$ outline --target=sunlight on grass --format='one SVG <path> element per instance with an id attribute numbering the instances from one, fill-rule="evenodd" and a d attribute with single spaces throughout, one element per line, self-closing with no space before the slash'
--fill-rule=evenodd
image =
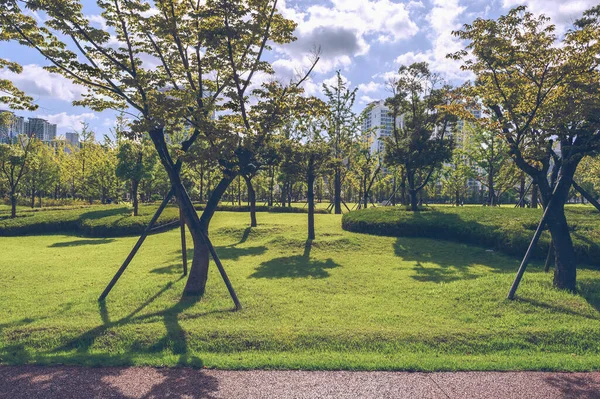
<path id="1" fill-rule="evenodd" d="M 211 235 L 244 308 L 241 312 L 232 312 L 233 304 L 215 267 L 211 266 L 207 295 L 199 302 L 180 302 L 184 284 L 178 230 L 150 237 L 103 305 L 96 300 L 133 245 L 137 237 L 98 239 L 61 235 L 0 237 L 0 364 L 29 363 L 189 365 L 227 368 L 384 369 L 432 370 L 477 369 L 545 369 L 578 370 L 597 369 L 600 364 L 600 272 L 583 268 L 579 274 L 580 295 L 573 295 L 551 289 L 551 275 L 545 274 L 536 263 L 526 275 L 515 302 L 504 299 L 518 265 L 518 260 L 477 247 L 425 239 L 382 237 L 343 232 L 339 215 L 317 215 L 317 240 L 306 241 L 306 214 L 258 214 L 259 228 L 247 229 L 248 214 L 219 212 L 211 225 Z"/>

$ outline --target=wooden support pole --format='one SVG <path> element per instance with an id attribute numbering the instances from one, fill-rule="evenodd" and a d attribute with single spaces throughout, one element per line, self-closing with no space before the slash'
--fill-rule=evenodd
<path id="1" fill-rule="evenodd" d="M 575 190 L 577 191 L 589 202 L 599 211 L 600 211 L 600 203 L 595 199 L 586 191 L 581 187 L 574 181 L 573 181 L 572 185 Z"/>
<path id="2" fill-rule="evenodd" d="M 171 189 L 159 207 L 155 214 L 146 228 L 138 240 L 128 256 L 122 265 L 108 285 L 103 292 L 99 298 L 99 301 L 103 301 L 108 295 L 123 273 L 126 269 L 152 229 L 154 225 L 162 213 L 174 194 L 174 190 Z"/>
<path id="3" fill-rule="evenodd" d="M 343 199 L 340 199 L 343 204 L 345 207 L 350 213 L 351 210 L 350 209 Z"/>
<path id="4" fill-rule="evenodd" d="M 186 243 L 186 228 L 182 210 L 180 209 L 180 222 L 181 238 L 182 252 L 183 272 L 183 276 L 187 276 L 188 272 L 187 252 Z"/>
<path id="5" fill-rule="evenodd" d="M 552 207 L 555 200 L 557 190 L 560 184 L 560 178 L 555 186 L 549 201 L 544 211 L 543 215 L 541 219 L 526 253 L 523 259 L 511 288 L 507 297 L 508 299 L 513 300 L 518 287 L 528 265 L 533 250 L 537 244 L 541 235 L 542 234 L 549 211 Z"/>
<path id="6" fill-rule="evenodd" d="M 521 196 L 519 201 L 516 205 L 515 208 L 518 208 L 524 200 L 526 195 L 527 195 L 529 191 L 533 185 L 533 181 L 532 181 L 524 192 L 522 196 Z"/>
<path id="7" fill-rule="evenodd" d="M 235 291 L 229 279 L 218 255 L 216 251 L 209 238 L 205 234 L 201 234 L 203 239 L 207 245 L 212 256 L 223 279 L 231 297 L 234 303 L 236 310 L 241 310 L 242 306 L 240 303 Z"/>

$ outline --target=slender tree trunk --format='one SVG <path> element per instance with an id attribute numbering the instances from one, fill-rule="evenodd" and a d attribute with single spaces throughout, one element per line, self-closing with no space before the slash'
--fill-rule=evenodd
<path id="1" fill-rule="evenodd" d="M 494 170 L 492 165 L 490 164 L 488 176 L 488 195 L 487 204 L 490 206 L 494 206 L 495 199 L 494 182 Z"/>
<path id="2" fill-rule="evenodd" d="M 334 184 L 334 213 L 337 214 L 342 214 L 341 201 L 341 171 L 339 167 L 337 167 L 335 171 Z"/>
<path id="3" fill-rule="evenodd" d="M 269 192 L 269 197 L 268 206 L 271 207 L 273 206 L 274 186 L 274 167 L 272 164 L 269 169 L 270 173 Z"/>
<path id="4" fill-rule="evenodd" d="M 521 177 L 520 181 L 520 185 L 519 198 L 521 198 L 523 199 L 520 203 L 520 207 L 523 208 L 525 208 L 525 197 L 524 199 L 525 193 L 526 186 L 525 175 L 523 171 Z"/>
<path id="5" fill-rule="evenodd" d="M 531 207 L 534 208 L 538 208 L 538 186 L 537 184 L 533 184 L 532 188 L 531 201 Z"/>
<path id="6" fill-rule="evenodd" d="M 199 195 L 200 199 L 200 203 L 203 204 L 204 202 L 204 169 L 201 165 L 200 174 L 200 185 L 199 189 L 200 189 Z"/>
<path id="7" fill-rule="evenodd" d="M 256 208 L 256 194 L 251 181 L 250 177 L 243 176 L 246 183 L 248 191 L 248 200 L 250 204 L 251 227 L 257 227 Z"/>
<path id="8" fill-rule="evenodd" d="M 14 190 L 11 190 L 10 196 L 11 208 L 11 218 L 16 218 L 17 199 L 16 194 Z"/>
<path id="9" fill-rule="evenodd" d="M 392 193 L 392 197 L 391 202 L 392 206 L 395 206 L 396 204 L 396 198 L 397 182 L 397 178 L 396 174 L 394 174 L 393 179 Z"/>
<path id="10" fill-rule="evenodd" d="M 136 179 L 132 179 L 132 189 L 133 209 L 133 216 L 138 216 L 139 208 L 139 200 L 138 195 L 139 181 Z"/>
<path id="11" fill-rule="evenodd" d="M 459 207 L 460 205 L 460 191 L 458 190 L 456 190 L 455 196 L 455 201 L 456 207 Z"/>
<path id="12" fill-rule="evenodd" d="M 367 179 L 368 178 L 365 174 L 363 181 L 363 203 L 364 209 L 368 208 L 368 198 Z"/>
<path id="13" fill-rule="evenodd" d="M 313 170 L 313 162 L 312 159 L 309 166 L 309 170 L 307 176 L 308 192 L 307 196 L 308 204 L 308 239 L 311 240 L 315 239 L 315 224 L 314 215 L 315 211 L 314 188 L 314 182 L 315 178 Z"/>
<path id="14" fill-rule="evenodd" d="M 178 168 L 169 155 L 162 128 L 148 131 L 162 163 L 167 173 L 176 198 L 193 241 L 194 251 L 189 276 L 184 291 L 184 296 L 202 296 L 205 291 L 208 276 L 209 258 L 209 250 L 205 239 L 208 235 L 208 227 L 220 200 L 235 176 L 223 178 L 212 194 L 206 206 L 201 218 L 199 218 L 191 200 L 181 180 Z"/>

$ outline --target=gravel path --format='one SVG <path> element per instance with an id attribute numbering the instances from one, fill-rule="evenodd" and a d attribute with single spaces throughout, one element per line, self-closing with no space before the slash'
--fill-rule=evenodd
<path id="1" fill-rule="evenodd" d="M 63 399 L 72 398 L 222 398 L 227 399 L 282 398 L 398 398 L 524 398 L 531 399 L 574 398 L 583 399 L 600 398 L 600 373 L 562 373 L 514 372 L 506 373 L 490 372 L 430 373 L 376 372 L 316 372 L 294 371 L 234 371 L 140 368 L 88 368 L 66 367 L 9 366 L 0 368 L 0 398 L 18 399 L 23 398 Z"/>

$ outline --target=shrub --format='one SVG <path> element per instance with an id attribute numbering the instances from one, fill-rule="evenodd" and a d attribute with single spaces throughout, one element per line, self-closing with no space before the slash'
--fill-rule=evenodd
<path id="1" fill-rule="evenodd" d="M 294 207 L 272 207 L 260 205 L 256 205 L 256 212 L 288 213 L 308 213 L 308 208 Z M 217 207 L 217 211 L 240 212 L 250 212 L 250 206 L 238 206 L 222 204 Z M 330 212 L 325 209 L 315 209 L 315 214 L 329 214 Z M 205 205 L 195 205 L 196 210 L 204 210 Z"/>
<path id="2" fill-rule="evenodd" d="M 526 251 L 541 216 L 541 209 L 490 208 L 478 207 L 435 207 L 429 212 L 420 212 L 414 213 L 398 207 L 386 207 L 384 208 L 371 208 L 344 214 L 342 221 L 342 228 L 348 231 L 377 235 L 401 237 L 417 237 L 441 239 L 480 246 L 500 251 L 510 255 L 523 256 Z M 577 257 L 580 262 L 591 264 L 597 264 L 600 257 L 600 214 L 593 208 L 568 208 L 567 213 Z M 545 259 L 550 241 L 549 232 L 544 232 L 533 254 L 536 259 Z"/>

